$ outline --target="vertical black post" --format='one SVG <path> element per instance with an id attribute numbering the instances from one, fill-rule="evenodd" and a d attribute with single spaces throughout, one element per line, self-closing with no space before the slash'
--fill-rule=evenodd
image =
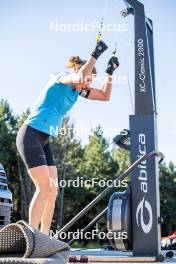
<path id="1" fill-rule="evenodd" d="M 130 117 L 131 147 L 131 158 L 132 162 L 136 161 L 140 156 L 157 148 L 156 107 L 155 85 L 154 68 L 153 35 L 152 21 L 145 18 L 144 5 L 136 0 L 124 0 L 134 9 L 135 47 L 135 114 Z M 160 254 L 160 225 L 158 221 L 160 214 L 159 178 L 159 171 L 157 158 L 154 156 L 146 161 L 143 161 L 132 173 L 132 212 L 133 234 L 133 254 L 137 256 L 156 256 Z"/>

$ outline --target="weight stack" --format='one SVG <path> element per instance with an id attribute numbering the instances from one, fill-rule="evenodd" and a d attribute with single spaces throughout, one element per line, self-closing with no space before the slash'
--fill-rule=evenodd
<path id="1" fill-rule="evenodd" d="M 0 164 L 0 229 L 6 225 L 11 223 L 12 205 L 12 194 L 10 190 L 8 188 L 7 179 L 6 174 L 4 168 L 2 164 Z"/>

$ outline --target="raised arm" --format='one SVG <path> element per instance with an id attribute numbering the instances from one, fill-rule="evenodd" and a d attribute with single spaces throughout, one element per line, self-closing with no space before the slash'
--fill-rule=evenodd
<path id="1" fill-rule="evenodd" d="M 110 97 L 112 89 L 112 75 L 115 69 L 117 69 L 119 66 L 119 62 L 117 57 L 114 56 L 109 60 L 108 65 L 106 71 L 106 75 L 104 81 L 104 83 L 101 89 L 92 88 L 88 88 L 80 92 L 79 95 L 85 98 L 93 100 L 107 101 L 111 98 Z"/>
<path id="2" fill-rule="evenodd" d="M 106 44 L 102 41 L 100 41 L 96 46 L 94 50 L 91 54 L 91 55 L 87 61 L 79 70 L 80 71 L 74 72 L 72 73 L 63 77 L 62 76 L 61 83 L 71 85 L 81 84 L 85 84 L 87 83 L 86 79 L 92 75 L 92 72 L 95 65 L 96 61 L 101 54 L 108 48 Z"/>

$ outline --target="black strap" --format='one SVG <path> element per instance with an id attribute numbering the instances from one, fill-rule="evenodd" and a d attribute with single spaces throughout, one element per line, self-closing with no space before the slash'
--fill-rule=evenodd
<path id="1" fill-rule="evenodd" d="M 88 97 L 90 93 L 90 89 L 85 89 L 87 90 L 81 90 L 83 91 L 79 92 L 79 95 L 85 98 L 89 98 Z"/>

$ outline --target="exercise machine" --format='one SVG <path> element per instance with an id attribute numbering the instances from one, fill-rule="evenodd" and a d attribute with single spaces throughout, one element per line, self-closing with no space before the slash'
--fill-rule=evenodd
<path id="1" fill-rule="evenodd" d="M 159 174 L 159 167 L 158 163 L 163 159 L 163 154 L 158 151 L 157 138 L 157 118 L 156 99 L 155 82 L 154 59 L 153 36 L 153 27 L 152 20 L 145 16 L 144 5 L 136 0 L 124 0 L 127 8 L 121 11 L 121 16 L 126 16 L 130 15 L 134 16 L 134 26 L 135 78 L 135 110 L 134 114 L 129 116 L 129 125 L 130 129 L 119 135 L 114 138 L 114 142 L 124 148 L 130 151 L 132 165 L 122 174 L 116 178 L 116 182 L 123 179 L 131 173 L 131 184 L 125 192 L 118 192 L 113 194 L 107 207 L 83 229 L 83 233 L 90 228 L 101 218 L 108 212 L 108 229 L 115 232 L 120 231 L 126 231 L 128 235 L 128 239 L 119 241 L 111 240 L 111 243 L 114 249 L 127 249 L 132 251 L 134 257 L 143 257 L 146 262 L 148 257 L 153 257 L 153 261 L 158 260 L 162 261 L 160 241 L 161 237 L 160 226 L 161 222 L 160 213 Z M 101 193 L 77 215 L 59 231 L 60 233 L 68 230 L 73 225 L 95 205 L 114 189 L 114 186 L 109 186 Z M 70 244 L 75 240 L 71 239 Z"/>

